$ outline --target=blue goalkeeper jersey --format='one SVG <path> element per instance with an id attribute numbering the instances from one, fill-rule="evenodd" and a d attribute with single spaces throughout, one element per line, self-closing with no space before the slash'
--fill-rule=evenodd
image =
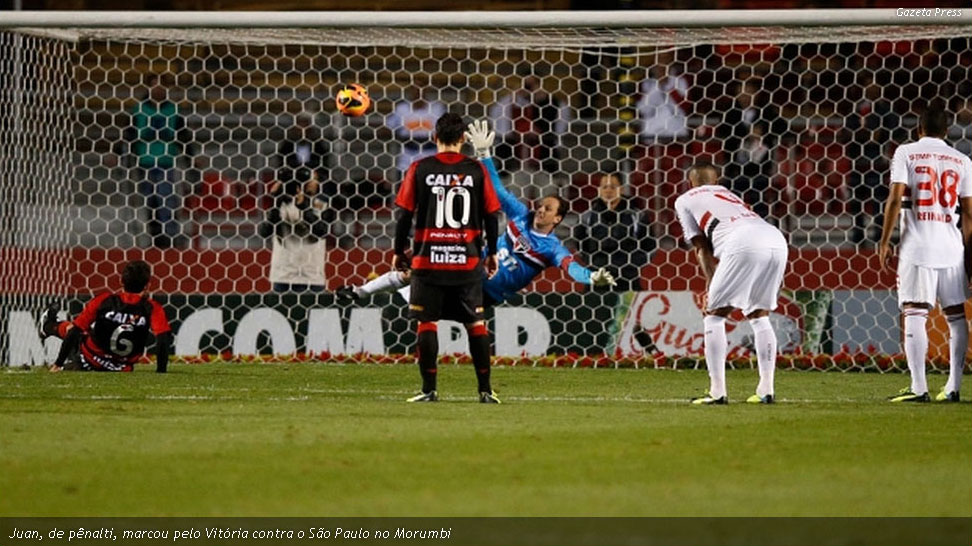
<path id="1" fill-rule="evenodd" d="M 498 271 L 493 278 L 484 280 L 483 289 L 485 294 L 498 303 L 504 301 L 529 284 L 548 267 L 562 267 L 577 282 L 589 285 L 591 272 L 573 261 L 573 256 L 554 233 L 544 235 L 531 230 L 534 215 L 525 204 L 521 202 L 503 186 L 491 158 L 485 158 L 482 162 L 486 168 L 503 210 L 507 217 L 506 232 L 499 235 L 497 245 Z"/>

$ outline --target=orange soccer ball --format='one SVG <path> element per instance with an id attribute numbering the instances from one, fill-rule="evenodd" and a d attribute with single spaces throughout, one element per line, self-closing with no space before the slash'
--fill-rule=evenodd
<path id="1" fill-rule="evenodd" d="M 337 109 L 343 114 L 350 117 L 356 117 L 366 114 L 371 105 L 371 99 L 366 89 L 362 85 L 355 83 L 347 85 L 338 92 L 336 98 Z"/>

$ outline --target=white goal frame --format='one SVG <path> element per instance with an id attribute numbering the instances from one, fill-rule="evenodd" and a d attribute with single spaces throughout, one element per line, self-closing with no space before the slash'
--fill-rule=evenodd
<path id="1" fill-rule="evenodd" d="M 915 40 L 934 37 L 943 29 L 954 35 L 956 28 L 972 28 L 972 9 L 965 8 L 957 15 L 933 9 L 922 15 L 906 15 L 895 9 L 725 10 L 613 11 L 576 11 L 334 12 L 330 11 L 260 12 L 236 12 L 28 11 L 2 12 L 0 31 L 13 31 L 12 48 L 14 71 L 28 55 L 21 44 L 32 36 L 72 43 L 90 37 L 92 31 L 104 30 L 100 38 L 117 31 L 123 40 L 166 41 L 168 32 L 199 36 L 198 29 L 213 29 L 216 43 L 234 30 L 251 29 L 281 32 L 284 40 L 294 37 L 296 44 L 311 43 L 322 36 L 339 35 L 340 39 L 327 45 L 356 45 L 354 37 L 365 35 L 379 45 L 400 44 L 404 47 L 442 49 L 423 40 L 419 33 L 440 30 L 444 35 L 461 40 L 469 31 L 469 43 L 456 42 L 459 48 L 535 49 L 559 48 L 553 40 L 561 36 L 571 36 L 561 48 L 577 51 L 599 46 L 598 36 L 610 37 L 612 47 L 624 48 L 630 35 L 626 31 L 650 30 L 665 34 L 663 44 L 677 48 L 691 45 L 785 43 L 877 41 L 873 34 L 861 39 L 854 32 L 877 28 L 882 41 Z M 0 259 L 0 276 L 24 278 L 27 287 L 12 298 L 21 311 L 39 302 L 30 300 L 36 292 L 41 297 L 55 295 L 47 285 L 33 278 L 26 265 Z M 11 141 L 0 138 L 0 143 L 19 149 L 22 99 L 21 78 L 15 74 L 7 79 L 13 84 L 4 92 L 13 116 Z M 497 31 L 517 31 L 524 29 L 526 41 L 516 44 L 493 43 Z M 9 364 L 7 340 L 14 336 L 7 324 L 0 324 L 0 365 Z M 70 224 L 61 217 L 36 231 L 46 237 Z M 0 187 L 0 197 L 20 180 L 25 175 L 18 173 Z M 805 29 L 791 42 L 786 41 L 781 30 Z M 398 37 L 383 42 L 379 39 L 382 29 L 399 33 Z M 529 28 L 550 32 L 552 39 L 529 33 Z M 727 27 L 740 32 L 729 36 L 719 35 L 719 30 Z M 260 34 L 239 41 L 251 44 L 260 43 Z M 361 29 L 379 29 L 371 34 L 354 34 Z M 57 260 L 49 257 L 51 267 L 57 269 Z M 644 38 L 639 42 L 630 42 L 636 47 L 644 46 Z M 45 210 L 57 210 L 53 200 Z M 58 239 L 50 247 L 62 245 Z M 840 29 L 831 35 L 829 28 Z"/>
<path id="2" fill-rule="evenodd" d="M 867 9 L 747 10 L 558 11 L 470 11 L 428 12 L 416 11 L 370 12 L 318 11 L 265 12 L 176 11 L 168 12 L 108 11 L 86 12 L 64 11 L 29 11 L 5 12 L 0 21 L 0 28 L 34 27 L 125 28 L 230 28 L 253 27 L 273 28 L 418 27 L 446 28 L 491 26 L 496 27 L 656 27 L 776 26 L 886 25 L 903 26 L 972 25 L 972 10 L 966 10 L 959 16 L 930 16 L 907 17 L 898 15 L 899 10 L 888 8 Z"/>

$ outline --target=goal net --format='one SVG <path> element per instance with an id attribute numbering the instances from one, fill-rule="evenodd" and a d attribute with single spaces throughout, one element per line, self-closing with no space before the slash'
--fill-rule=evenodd
<path id="1" fill-rule="evenodd" d="M 56 341 L 42 343 L 36 328 L 41 309 L 56 300 L 73 316 L 93 293 L 120 289 L 119 270 L 127 260 L 146 259 L 155 273 L 151 293 L 166 307 L 177 336 L 176 353 L 191 359 L 206 355 L 387 355 L 358 358 L 391 359 L 411 351 L 415 337 L 399 294 L 381 294 L 348 304 L 334 298 L 337 287 L 360 284 L 388 270 L 394 229 L 393 200 L 408 162 L 431 152 L 431 123 L 445 110 L 488 121 L 498 134 L 494 154 L 505 185 L 528 203 L 553 192 L 569 200 L 570 210 L 556 232 L 584 266 L 608 268 L 621 278 L 619 290 L 592 291 L 554 267 L 490 314 L 496 356 L 559 365 L 689 365 L 702 353 L 701 274 L 681 238 L 672 203 L 687 186 L 686 169 L 697 161 L 719 165 L 723 182 L 787 235 L 792 250 L 779 307 L 772 316 L 780 343 L 780 366 L 879 370 L 903 368 L 893 271 L 880 269 L 875 252 L 893 148 L 916 137 L 916 111 L 931 100 L 941 100 L 955 121 L 948 139 L 967 154 L 972 146 L 972 50 L 965 17 L 898 18 L 891 10 L 865 10 L 825 25 L 824 12 L 782 13 L 807 24 L 738 13 L 587 14 L 548 15 L 502 14 L 418 14 L 301 14 L 282 24 L 287 14 L 101 15 L 101 23 L 38 17 L 0 30 L 0 362 L 10 365 L 39 364 L 55 355 Z M 303 246 L 324 245 L 324 259 L 294 265 L 291 278 L 272 270 L 275 251 L 288 237 Z M 267 224 L 268 212 L 280 204 L 275 187 L 316 203 L 314 224 L 300 227 L 303 217 Z M 367 88 L 375 104 L 367 115 L 353 119 L 336 113 L 335 91 L 353 81 Z M 731 360 L 749 366 L 751 332 L 735 316 L 728 328 Z M 930 320 L 932 362 L 947 362 L 947 327 L 937 310 Z M 442 352 L 464 352 L 466 345 L 461 328 L 440 328 Z"/>

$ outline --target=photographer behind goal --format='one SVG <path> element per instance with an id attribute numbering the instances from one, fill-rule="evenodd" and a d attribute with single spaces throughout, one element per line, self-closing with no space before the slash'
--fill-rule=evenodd
<path id="1" fill-rule="evenodd" d="M 313 169 L 301 168 L 294 171 L 293 178 L 284 182 L 275 182 L 269 191 L 273 201 L 259 230 L 261 237 L 272 237 L 272 248 L 270 278 L 274 292 L 322 292 L 325 286 L 324 267 L 326 250 L 325 237 L 329 224 L 336 216 L 321 193 L 321 185 Z"/>

